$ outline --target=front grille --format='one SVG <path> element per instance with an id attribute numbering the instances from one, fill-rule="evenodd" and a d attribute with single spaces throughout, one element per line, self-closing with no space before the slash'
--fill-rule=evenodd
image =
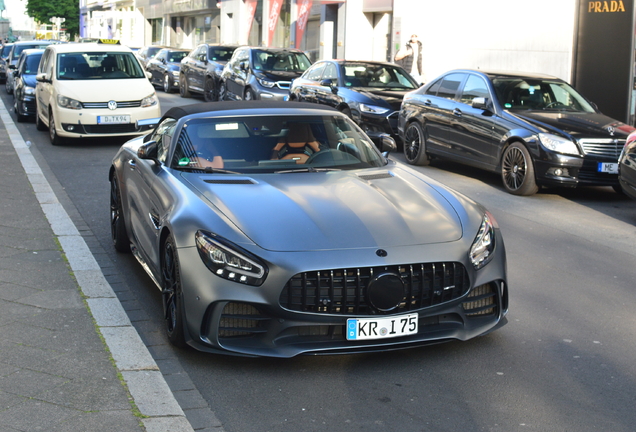
<path id="1" fill-rule="evenodd" d="M 108 109 L 108 102 L 83 102 L 81 107 L 88 109 Z M 117 102 L 117 108 L 136 108 L 141 106 L 141 101 L 139 100 L 137 101 L 127 101 Z"/>
<path id="2" fill-rule="evenodd" d="M 259 323 L 269 319 L 262 315 L 254 306 L 244 303 L 228 303 L 223 310 L 219 324 L 218 333 L 218 338 L 226 338 L 251 336 L 255 334 L 266 332 Z"/>
<path id="3" fill-rule="evenodd" d="M 301 273 L 292 277 L 285 286 L 279 298 L 281 306 L 289 310 L 325 314 L 336 314 L 352 316 L 359 315 L 396 314 L 441 304 L 459 298 L 467 292 L 469 287 L 469 280 L 465 267 L 460 263 L 449 262 L 445 263 L 428 263 L 373 267 L 326 270 Z M 387 272 L 398 274 L 403 282 L 405 295 L 398 307 L 387 313 L 372 307 L 367 297 L 367 286 L 374 277 Z"/>
<path id="4" fill-rule="evenodd" d="M 123 133 L 136 132 L 139 130 L 135 124 L 114 124 L 112 125 L 83 125 L 84 129 L 87 134 L 108 134 Z"/>
<path id="5" fill-rule="evenodd" d="M 610 158 L 613 160 L 617 160 L 626 142 L 624 139 L 579 139 L 578 141 L 582 148 L 585 155 L 598 156 Z"/>
<path id="6" fill-rule="evenodd" d="M 493 283 L 479 286 L 472 290 L 470 294 L 467 296 L 466 300 L 471 300 L 462 303 L 463 308 L 467 316 L 483 316 L 492 315 L 497 312 L 497 302 L 496 287 Z"/>
<path id="7" fill-rule="evenodd" d="M 281 89 L 287 90 L 289 89 L 291 85 L 291 81 L 277 81 L 276 83 L 277 87 Z"/>

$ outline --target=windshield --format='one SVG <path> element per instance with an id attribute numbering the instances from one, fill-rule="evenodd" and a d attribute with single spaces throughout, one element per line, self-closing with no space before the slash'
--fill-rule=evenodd
<path id="1" fill-rule="evenodd" d="M 179 135 L 171 162 L 171 167 L 186 170 L 225 170 L 241 173 L 261 173 L 355 169 L 384 166 L 385 161 L 365 134 L 349 119 L 339 115 L 327 116 L 267 116 L 191 119 L 184 124 Z"/>
<path id="2" fill-rule="evenodd" d="M 403 69 L 388 65 L 380 65 L 350 62 L 342 64 L 344 72 L 344 81 L 346 87 L 368 87 L 397 90 L 410 90 L 418 88 L 418 84 Z"/>
<path id="3" fill-rule="evenodd" d="M 181 62 L 181 60 L 187 56 L 188 52 L 186 51 L 171 51 L 167 53 L 167 60 L 168 62 L 177 63 Z"/>
<path id="4" fill-rule="evenodd" d="M 568 84 L 562 81 L 545 79 L 531 79 L 504 77 L 492 79 L 493 85 L 500 101 L 505 109 L 518 110 L 540 110 L 563 111 L 595 113 L 594 109 L 587 100 Z"/>
<path id="5" fill-rule="evenodd" d="M 39 64 L 42 54 L 41 53 L 37 54 L 33 54 L 26 57 L 23 63 L 21 73 L 25 75 L 35 75 L 37 72 Z"/>
<path id="6" fill-rule="evenodd" d="M 234 51 L 234 48 L 221 48 L 209 47 L 209 53 L 208 60 L 213 61 L 224 61 L 226 62 L 230 60 Z"/>
<path id="7" fill-rule="evenodd" d="M 36 49 L 43 48 L 47 45 L 50 45 L 50 43 L 37 43 L 33 44 L 24 44 L 16 45 L 12 55 L 13 59 L 17 59 L 19 57 L 20 53 L 26 49 Z"/>
<path id="8" fill-rule="evenodd" d="M 140 78 L 147 79 L 137 60 L 131 52 L 91 52 L 89 53 L 64 53 L 58 54 L 57 69 L 56 73 L 59 80 L 84 80 L 107 79 L 117 79 Z"/>
<path id="9" fill-rule="evenodd" d="M 8 56 L 10 52 L 13 45 L 14 44 L 9 44 L 2 46 L 2 47 L 0 55 L 1 58 L 6 59 Z"/>
<path id="10" fill-rule="evenodd" d="M 280 51 L 276 52 L 270 52 L 262 50 L 253 50 L 252 53 L 253 64 L 255 70 L 278 72 L 282 71 L 299 72 L 303 72 L 311 66 L 311 63 L 304 53 Z"/>

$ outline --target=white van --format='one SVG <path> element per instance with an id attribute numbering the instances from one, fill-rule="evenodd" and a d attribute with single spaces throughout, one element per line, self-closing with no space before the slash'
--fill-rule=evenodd
<path id="1" fill-rule="evenodd" d="M 117 44 L 99 43 L 76 43 L 49 45 L 44 52 L 38 69 L 36 89 L 36 127 L 40 130 L 49 130 L 51 144 L 57 145 L 67 138 L 122 136 L 133 136 L 147 133 L 154 125 L 144 125 L 143 120 L 161 117 L 159 102 L 155 91 L 142 67 L 130 48 Z"/>

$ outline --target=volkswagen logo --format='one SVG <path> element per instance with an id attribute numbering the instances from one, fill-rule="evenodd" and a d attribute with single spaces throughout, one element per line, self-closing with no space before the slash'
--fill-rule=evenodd
<path id="1" fill-rule="evenodd" d="M 108 107 L 110 110 L 114 110 L 117 109 L 117 102 L 112 100 L 108 102 Z"/>
<path id="2" fill-rule="evenodd" d="M 614 136 L 615 130 L 616 129 L 612 126 L 609 126 L 605 129 L 609 132 L 610 136 Z"/>

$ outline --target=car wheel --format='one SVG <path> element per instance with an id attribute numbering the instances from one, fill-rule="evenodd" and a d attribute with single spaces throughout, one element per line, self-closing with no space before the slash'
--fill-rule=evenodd
<path id="1" fill-rule="evenodd" d="M 162 252 L 161 264 L 162 278 L 162 295 L 167 335 L 170 342 L 174 345 L 181 348 L 186 347 L 184 331 L 183 293 L 180 278 L 180 270 L 175 243 L 173 238 L 170 235 L 164 242 Z"/>
<path id="2" fill-rule="evenodd" d="M 110 216 L 111 236 L 114 248 L 119 252 L 130 252 L 130 241 L 126 231 L 126 229 L 121 200 L 121 194 L 116 175 L 113 175 L 111 182 L 110 207 Z"/>
<path id="3" fill-rule="evenodd" d="M 224 101 L 227 100 L 227 88 L 225 82 L 221 82 L 219 88 L 218 100 L 220 101 Z"/>
<path id="4" fill-rule="evenodd" d="M 167 74 L 164 76 L 163 83 L 163 89 L 165 93 L 171 93 L 172 91 L 172 81 L 171 77 Z"/>
<path id="5" fill-rule="evenodd" d="M 519 143 L 513 143 L 504 150 L 501 163 L 501 173 L 504 186 L 507 191 L 512 194 L 526 196 L 535 194 L 540 189 L 536 183 L 533 163 L 529 153 L 525 146 Z"/>
<path id="6" fill-rule="evenodd" d="M 218 98 L 216 92 L 216 87 L 213 79 L 211 78 L 206 78 L 204 91 L 203 95 L 206 102 L 213 102 L 218 100 Z"/>
<path id="7" fill-rule="evenodd" d="M 406 159 L 409 164 L 424 166 L 429 164 L 430 160 L 426 151 L 426 137 L 421 125 L 417 122 L 413 122 L 408 125 L 404 134 L 404 138 L 403 151 Z"/>
<path id="8" fill-rule="evenodd" d="M 191 93 L 190 93 L 187 81 L 183 75 L 180 76 L 179 84 L 179 88 L 180 96 L 183 98 L 187 98 L 191 97 Z"/>
<path id="9" fill-rule="evenodd" d="M 18 107 L 18 99 L 16 98 L 14 98 L 14 110 L 16 114 L 17 121 L 20 122 L 25 122 L 28 118 L 27 116 L 23 115 L 20 114 Z"/>
<path id="10" fill-rule="evenodd" d="M 251 88 L 246 88 L 244 94 L 244 100 L 248 101 L 257 99 L 255 94 Z"/>
<path id="11" fill-rule="evenodd" d="M 36 113 L 35 117 L 36 129 L 40 131 L 44 131 L 48 129 L 47 128 L 46 125 L 42 122 L 39 115 L 39 111 L 36 105 Z"/>
<path id="12" fill-rule="evenodd" d="M 63 139 L 57 135 L 54 118 L 52 112 L 50 112 L 49 115 L 49 135 L 51 144 L 55 146 L 60 145 L 63 143 Z"/>
<path id="13" fill-rule="evenodd" d="M 8 79 L 5 82 L 5 89 L 7 94 L 11 95 L 13 92 L 12 86 L 11 85 Z"/>

